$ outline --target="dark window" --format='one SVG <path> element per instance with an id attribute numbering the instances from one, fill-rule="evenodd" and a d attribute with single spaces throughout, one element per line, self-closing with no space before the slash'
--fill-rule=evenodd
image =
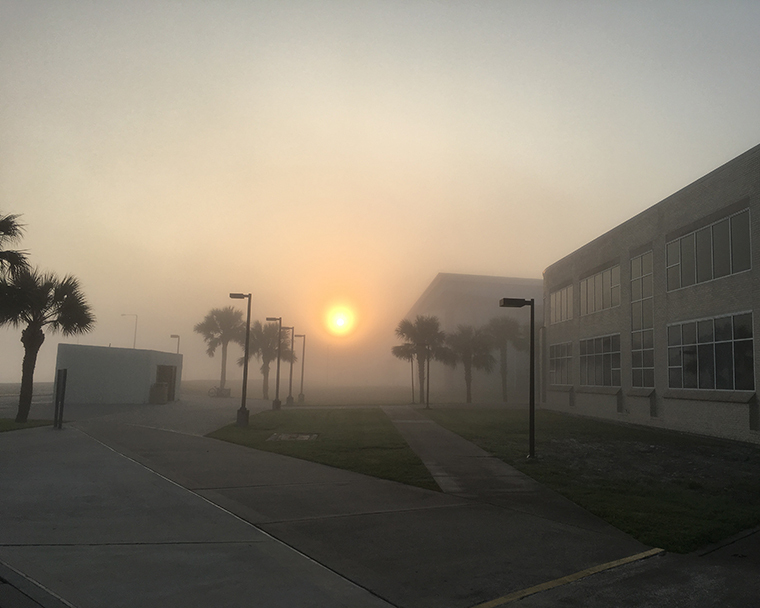
<path id="1" fill-rule="evenodd" d="M 731 218 L 731 240 L 732 262 L 732 272 L 735 273 L 747 270 L 751 267 L 750 235 L 749 222 L 749 212 L 745 211 L 736 215 Z"/>
<path id="2" fill-rule="evenodd" d="M 715 278 L 718 278 L 729 275 L 731 271 L 730 254 L 729 220 L 727 219 L 716 224 L 712 227 L 713 245 L 713 274 Z"/>
<path id="3" fill-rule="evenodd" d="M 606 336 L 580 341 L 580 381 L 582 385 L 620 386 L 620 336 L 617 334 L 612 336 Z"/>
<path id="4" fill-rule="evenodd" d="M 686 287 L 694 284 L 696 280 L 695 257 L 695 239 L 694 234 L 681 238 L 681 286 Z"/>
<path id="5" fill-rule="evenodd" d="M 697 282 L 705 282 L 713 279 L 712 268 L 712 253 L 711 230 L 709 227 L 697 231 L 696 236 L 696 249 L 697 271 Z"/>

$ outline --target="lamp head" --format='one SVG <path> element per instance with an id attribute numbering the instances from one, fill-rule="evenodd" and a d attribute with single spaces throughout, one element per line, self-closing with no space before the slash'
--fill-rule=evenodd
<path id="1" fill-rule="evenodd" d="M 514 308 L 518 308 L 523 307 L 530 304 L 530 301 L 525 299 L 519 298 L 502 298 L 499 303 L 500 307 Z"/>

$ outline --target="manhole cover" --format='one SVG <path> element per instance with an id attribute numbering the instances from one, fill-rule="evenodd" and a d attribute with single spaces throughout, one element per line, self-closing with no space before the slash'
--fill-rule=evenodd
<path id="1" fill-rule="evenodd" d="M 315 440 L 319 435 L 315 433 L 313 434 L 293 433 L 275 433 L 266 440 L 269 441 L 304 441 Z"/>

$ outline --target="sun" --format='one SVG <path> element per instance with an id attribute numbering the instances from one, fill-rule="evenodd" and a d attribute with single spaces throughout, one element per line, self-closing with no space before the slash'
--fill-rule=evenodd
<path id="1" fill-rule="evenodd" d="M 325 320 L 328 331 L 334 335 L 339 336 L 343 336 L 349 334 L 353 330 L 355 323 L 355 317 L 354 313 L 350 308 L 343 306 L 337 306 L 330 309 L 327 314 Z"/>

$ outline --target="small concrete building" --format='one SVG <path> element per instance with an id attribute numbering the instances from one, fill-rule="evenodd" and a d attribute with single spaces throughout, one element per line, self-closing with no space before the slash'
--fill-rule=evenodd
<path id="1" fill-rule="evenodd" d="M 56 370 L 67 369 L 65 403 L 70 404 L 134 404 L 163 403 L 179 399 L 183 356 L 179 354 L 148 350 L 65 344 L 59 344 L 57 353 Z"/>
<path id="2" fill-rule="evenodd" d="M 447 332 L 455 332 L 459 324 L 480 327 L 496 317 L 512 317 L 522 325 L 529 325 L 529 308 L 519 310 L 498 307 L 500 299 L 507 297 L 532 298 L 536 300 L 536 314 L 537 336 L 543 318 L 542 279 L 533 279 L 450 273 L 439 273 L 407 313 L 406 318 L 413 322 L 417 315 L 434 315 L 440 320 L 442 329 Z M 465 388 L 462 367 L 455 369 L 434 362 L 431 366 L 431 399 L 460 403 L 465 400 Z M 527 403 L 529 392 L 529 356 L 527 351 L 519 352 L 510 344 L 507 351 L 507 394 L 509 403 Z M 498 364 L 490 374 L 473 369 L 473 400 L 477 402 L 500 402 L 502 398 L 500 374 Z"/>
<path id="3" fill-rule="evenodd" d="M 760 242 L 760 146 L 755 147 L 548 267 L 544 274 L 545 323 L 542 363 L 544 369 L 542 398 L 549 408 L 591 416 L 760 443 L 760 422 L 756 392 L 758 357 L 754 356 L 754 336 L 760 320 L 753 310 L 760 305 L 760 282 L 755 275 L 760 267 L 760 247 L 753 247 L 754 240 Z"/>

